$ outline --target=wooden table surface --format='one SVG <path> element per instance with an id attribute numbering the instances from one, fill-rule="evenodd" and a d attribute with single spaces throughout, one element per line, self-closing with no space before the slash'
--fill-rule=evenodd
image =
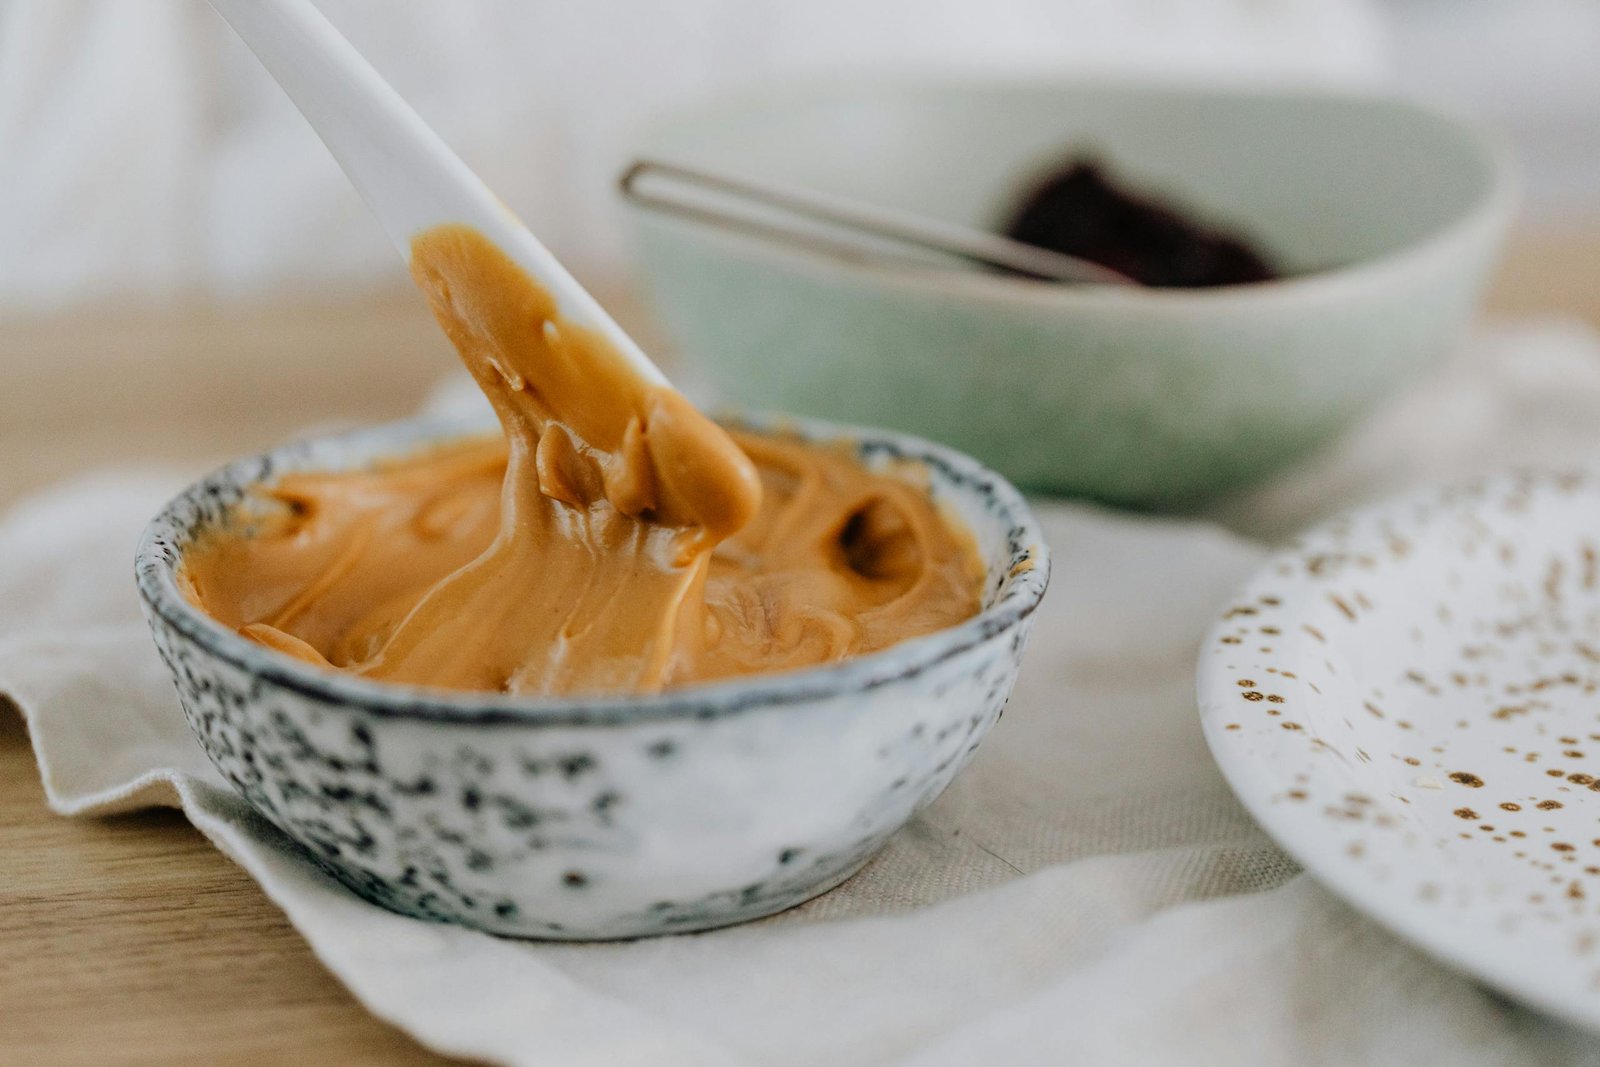
<path id="1" fill-rule="evenodd" d="M 446 1063 L 371 1016 L 322 968 L 274 905 L 176 813 L 158 812 L 87 821 L 56 818 L 46 809 L 24 729 L 10 709 L 0 708 L 0 1065 L 325 1063 L 345 1065 Z M 143 459 L 165 459 L 201 469 L 221 457 L 257 449 L 311 423 L 400 417 L 414 408 L 453 357 L 414 297 L 398 293 L 335 304 L 308 302 L 235 311 L 131 312 L 5 320 L 0 333 L 0 503 L 80 469 Z M 1516 241 L 1488 302 L 1494 311 L 1574 313 L 1600 329 L 1600 230 Z M 650 332 L 630 300 L 612 297 L 626 325 L 649 341 Z"/>

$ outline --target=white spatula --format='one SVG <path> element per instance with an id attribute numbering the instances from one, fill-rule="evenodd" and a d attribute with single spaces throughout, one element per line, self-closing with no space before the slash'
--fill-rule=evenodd
<path id="1" fill-rule="evenodd" d="M 536 238 L 308 0 L 211 0 L 212 6 L 230 23 L 309 121 L 408 262 L 413 237 L 433 226 L 450 223 L 472 226 L 497 245 L 556 299 L 565 318 L 597 331 L 650 383 L 667 384 L 661 371 Z"/>

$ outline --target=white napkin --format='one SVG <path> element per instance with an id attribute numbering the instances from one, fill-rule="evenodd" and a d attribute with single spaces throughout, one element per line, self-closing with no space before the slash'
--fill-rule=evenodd
<path id="1" fill-rule="evenodd" d="M 145 470 L 89 477 L 22 502 L 0 526 L 0 688 L 26 715 L 52 807 L 69 815 L 173 803 L 259 882 L 329 967 L 370 1010 L 437 1050 L 501 1064 L 699 1065 L 1377 1062 L 1479 1064 L 1600 1061 L 1588 1038 L 1510 1005 L 1421 956 L 1312 885 L 1251 823 L 1216 772 L 1200 736 L 1192 692 L 1193 657 L 1215 609 L 1267 551 L 1208 522 L 1130 518 L 1084 506 L 1040 505 L 1057 568 L 1012 705 L 965 775 L 858 877 L 827 896 L 771 920 L 713 933 L 598 946 L 517 942 L 402 918 L 360 901 L 304 861 L 297 849 L 224 787 L 189 735 L 135 607 L 129 556 L 138 528 L 180 481 L 172 471 Z M 1302 474 L 1226 509 L 1266 529 L 1302 517 L 1310 500 L 1351 500 L 1382 476 L 1406 480 L 1480 467 L 1485 458 L 1561 459 L 1600 450 L 1600 344 L 1580 331 L 1557 326 L 1487 333 L 1411 398 Z"/>

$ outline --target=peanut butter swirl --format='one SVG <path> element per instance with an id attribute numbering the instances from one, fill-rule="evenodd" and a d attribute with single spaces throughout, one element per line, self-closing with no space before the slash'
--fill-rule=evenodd
<path id="1" fill-rule="evenodd" d="M 951 625 L 977 612 L 981 570 L 971 538 L 945 521 L 912 471 L 869 473 L 844 452 L 780 437 L 729 433 L 699 413 L 678 392 L 644 381 L 602 338 L 564 319 L 548 294 L 476 230 L 447 225 L 416 238 L 411 267 L 437 318 L 498 415 L 503 437 L 455 444 L 366 471 L 289 475 L 259 491 L 270 504 L 190 549 L 183 569 L 190 596 L 203 610 L 257 642 L 309 662 L 391 682 L 531 694 L 649 692 L 692 682 L 831 662 Z"/>

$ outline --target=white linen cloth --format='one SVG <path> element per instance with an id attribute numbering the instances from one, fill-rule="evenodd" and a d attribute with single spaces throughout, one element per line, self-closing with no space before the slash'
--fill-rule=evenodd
<path id="1" fill-rule="evenodd" d="M 1197 646 L 1216 609 L 1269 550 L 1207 521 L 1127 517 L 1084 505 L 1040 504 L 1057 568 L 1010 708 L 965 774 L 852 882 L 777 918 L 723 931 L 618 944 L 565 945 L 518 942 L 402 918 L 361 901 L 323 875 L 221 783 L 190 736 L 136 609 L 129 559 L 138 529 L 181 480 L 172 471 L 122 469 L 34 495 L 0 522 L 0 688 L 26 715 L 51 806 L 70 816 L 173 803 L 259 882 L 329 967 L 369 1009 L 437 1050 L 503 1064 L 677 1065 L 954 1064 L 1600 1063 L 1600 1045 L 1489 994 L 1356 915 L 1310 881 L 1249 820 L 1215 769 L 1199 732 L 1191 681 Z M 1413 394 L 1319 462 L 1218 512 L 1272 530 L 1401 482 L 1465 473 L 1519 458 L 1553 462 L 1600 453 L 1600 343 L 1580 330 L 1556 324 L 1485 332 Z"/>

